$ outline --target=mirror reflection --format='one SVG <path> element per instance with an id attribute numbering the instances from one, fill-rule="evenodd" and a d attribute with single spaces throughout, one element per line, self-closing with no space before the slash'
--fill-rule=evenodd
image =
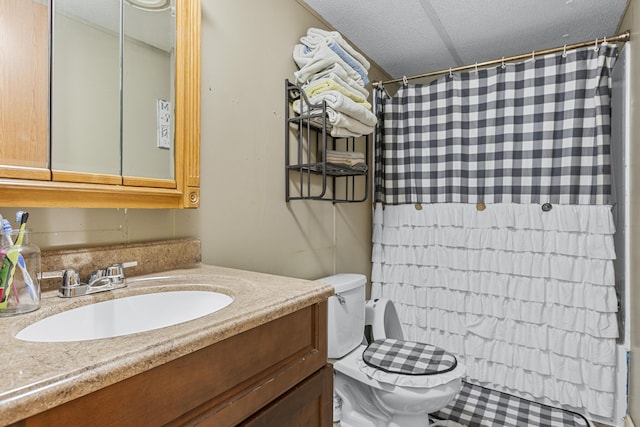
<path id="1" fill-rule="evenodd" d="M 122 176 L 142 176 L 151 178 L 170 179 L 174 178 L 174 108 L 175 46 L 175 11 L 168 0 L 129 0 L 125 2 L 124 13 L 123 74 L 123 139 Z"/>
<path id="2" fill-rule="evenodd" d="M 52 80 L 51 165 L 54 171 L 67 171 L 167 179 L 174 179 L 173 87 L 175 68 L 175 12 L 170 0 L 53 0 Z"/>
<path id="3" fill-rule="evenodd" d="M 51 165 L 53 170 L 87 172 L 120 175 L 120 44 L 119 40 L 120 14 L 120 0 L 99 0 L 88 2 L 80 0 L 54 0 L 52 55 L 52 91 L 51 132 L 52 144 Z"/>

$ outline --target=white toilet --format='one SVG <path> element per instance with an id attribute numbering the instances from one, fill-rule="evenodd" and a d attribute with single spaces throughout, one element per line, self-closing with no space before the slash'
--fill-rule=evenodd
<path id="1" fill-rule="evenodd" d="M 429 425 L 428 414 L 440 410 L 452 400 L 462 387 L 462 378 L 465 372 L 464 366 L 458 363 L 455 356 L 431 345 L 404 341 L 401 326 L 394 304 L 388 299 L 371 300 L 365 303 L 365 291 L 366 277 L 358 274 L 339 274 L 317 280 L 334 286 L 335 295 L 329 298 L 328 309 L 328 356 L 334 368 L 334 424 L 343 427 L 408 427 Z M 364 339 L 365 324 L 371 327 L 371 345 Z"/>

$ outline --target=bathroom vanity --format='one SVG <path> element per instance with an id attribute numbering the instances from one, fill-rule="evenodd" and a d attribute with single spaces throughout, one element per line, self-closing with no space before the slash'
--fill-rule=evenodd
<path id="1" fill-rule="evenodd" d="M 334 292 L 331 286 L 316 282 L 202 265 L 196 268 L 132 278 L 127 288 L 73 299 L 60 299 L 53 293 L 44 294 L 42 308 L 36 312 L 17 317 L 0 319 L 0 336 L 5 342 L 3 380 L 0 384 L 0 424 L 21 426 L 38 425 L 172 425 L 258 426 L 289 425 L 330 426 L 332 410 L 332 369 L 327 364 L 327 298 Z M 210 290 L 227 294 L 233 298 L 233 303 L 219 311 L 191 321 L 142 333 L 91 341 L 42 343 L 16 340 L 15 336 L 22 328 L 45 317 L 74 307 L 124 296 L 184 289 Z"/>

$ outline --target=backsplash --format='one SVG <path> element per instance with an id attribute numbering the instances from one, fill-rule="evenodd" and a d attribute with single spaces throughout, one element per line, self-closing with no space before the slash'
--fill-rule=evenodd
<path id="1" fill-rule="evenodd" d="M 106 267 L 114 263 L 137 261 L 137 266 L 125 269 L 126 276 L 130 277 L 176 269 L 195 267 L 201 260 L 201 250 L 200 239 L 177 239 L 160 241 L 76 248 L 42 250 L 41 268 L 43 272 L 71 269 L 79 270 L 80 276 L 84 281 L 92 271 Z M 42 291 L 54 290 L 58 288 L 61 279 L 46 279 L 41 281 L 41 287 Z"/>

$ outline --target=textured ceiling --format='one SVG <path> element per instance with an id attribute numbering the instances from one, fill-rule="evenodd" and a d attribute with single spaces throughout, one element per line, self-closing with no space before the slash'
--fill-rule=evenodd
<path id="1" fill-rule="evenodd" d="M 303 0 L 315 11 L 394 78 L 408 76 L 486 61 L 614 35 L 625 9 L 627 0 L 348 0 Z"/>

